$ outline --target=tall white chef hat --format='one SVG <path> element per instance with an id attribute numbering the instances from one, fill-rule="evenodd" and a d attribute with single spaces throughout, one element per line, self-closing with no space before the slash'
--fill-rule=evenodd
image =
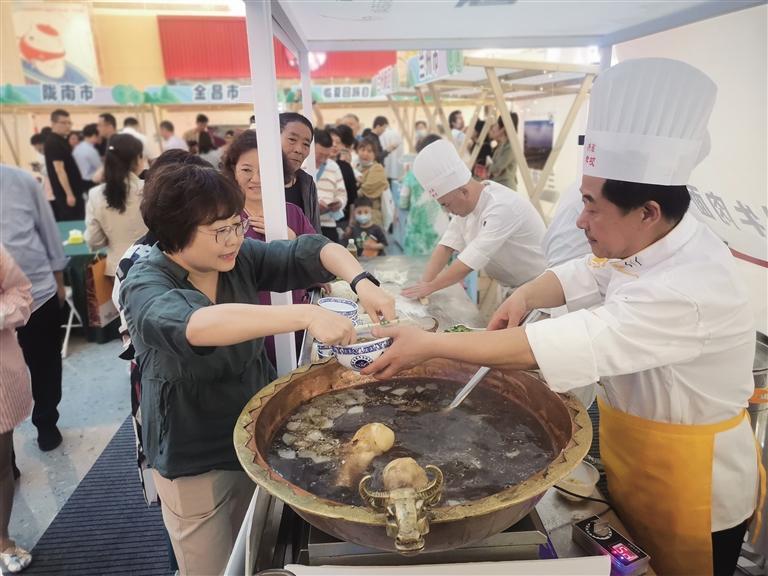
<path id="1" fill-rule="evenodd" d="M 471 180 L 471 173 L 460 157 L 454 145 L 447 140 L 438 140 L 425 147 L 418 155 L 414 161 L 413 172 L 418 181 L 433 198 L 437 199 L 452 191 L 465 185 Z"/>
<path id="2" fill-rule="evenodd" d="M 709 137 L 707 125 L 716 98 L 717 86 L 709 77 L 696 68 L 680 61 L 658 58 L 648 58 L 625 61 L 601 73 L 596 80 L 591 93 L 583 159 L 583 174 L 609 179 L 661 185 L 686 185 L 693 169 L 709 153 Z"/>

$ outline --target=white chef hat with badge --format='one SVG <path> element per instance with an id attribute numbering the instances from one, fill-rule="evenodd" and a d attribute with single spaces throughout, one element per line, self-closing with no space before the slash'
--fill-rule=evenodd
<path id="1" fill-rule="evenodd" d="M 446 140 L 438 140 L 425 147 L 417 156 L 414 161 L 413 168 L 414 175 L 422 186 L 433 198 L 437 199 L 465 185 L 470 181 L 472 176 L 470 170 L 461 159 L 454 145 Z"/>
<path id="2" fill-rule="evenodd" d="M 583 174 L 607 179 L 661 185 L 686 185 L 692 171 L 708 154 L 710 145 L 707 124 L 716 99 L 717 86 L 705 73 L 690 65 L 676 60 L 659 58 L 647 58 L 623 61 L 598 75 L 591 92 L 583 158 Z"/>

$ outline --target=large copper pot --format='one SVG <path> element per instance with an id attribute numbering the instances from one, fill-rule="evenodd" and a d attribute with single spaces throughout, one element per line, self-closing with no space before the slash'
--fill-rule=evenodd
<path id="1" fill-rule="evenodd" d="M 429 531 L 425 536 L 424 551 L 441 551 L 478 541 L 505 530 L 530 512 L 549 487 L 568 474 L 586 455 L 592 439 L 592 426 L 585 408 L 572 395 L 558 395 L 530 373 L 512 370 L 492 370 L 479 385 L 498 391 L 511 402 L 523 406 L 543 424 L 559 454 L 546 468 L 517 485 L 485 498 L 454 506 L 437 505 L 428 512 Z M 343 540 L 382 550 L 397 551 L 393 538 L 387 535 L 387 516 L 365 507 L 346 505 L 318 497 L 287 481 L 268 465 L 267 455 L 274 435 L 283 423 L 299 406 L 324 393 L 367 384 L 374 380 L 346 369 L 332 359 L 297 370 L 265 387 L 250 400 L 241 413 L 234 432 L 234 441 L 239 460 L 250 477 L 263 488 L 289 505 L 310 524 Z M 401 373 L 396 380 L 403 381 L 410 377 L 430 377 L 466 382 L 476 370 L 476 366 L 448 360 L 435 360 Z"/>

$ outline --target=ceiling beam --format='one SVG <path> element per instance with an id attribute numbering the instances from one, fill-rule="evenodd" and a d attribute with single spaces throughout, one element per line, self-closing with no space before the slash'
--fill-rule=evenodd
<path id="1" fill-rule="evenodd" d="M 464 66 L 477 66 L 487 68 L 489 67 L 497 69 L 497 74 L 499 68 L 526 70 L 533 70 L 545 72 L 568 72 L 590 74 L 595 74 L 600 71 L 599 66 L 575 64 L 570 63 L 516 60 L 495 58 L 482 58 L 465 56 L 464 61 Z"/>
<path id="2" fill-rule="evenodd" d="M 271 0 L 271 6 L 273 25 L 273 34 L 292 52 L 298 57 L 300 52 L 304 51 L 308 52 L 310 49 L 304 38 L 297 29 L 288 14 L 283 7 L 280 0 Z M 264 0 L 254 0 L 258 2 Z"/>
<path id="3" fill-rule="evenodd" d="M 604 37 L 597 35 L 587 36 L 553 36 L 531 37 L 514 37 L 508 36 L 484 38 L 420 38 L 374 39 L 368 38 L 322 39 L 308 40 L 310 51 L 379 51 L 433 49 L 461 49 L 465 50 L 478 49 L 526 48 L 577 47 L 605 44 Z"/>

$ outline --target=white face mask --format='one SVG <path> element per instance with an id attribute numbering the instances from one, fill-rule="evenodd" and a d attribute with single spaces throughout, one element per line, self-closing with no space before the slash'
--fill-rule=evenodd
<path id="1" fill-rule="evenodd" d="M 427 135 L 427 131 L 425 130 L 416 130 L 415 134 L 416 138 L 417 141 L 422 139 L 423 138 Z"/>
<path id="2" fill-rule="evenodd" d="M 373 165 L 373 160 L 366 161 L 360 160 L 360 165 L 365 168 L 367 168 Z"/>
<path id="3" fill-rule="evenodd" d="M 364 225 L 369 223 L 371 220 L 371 215 L 369 214 L 356 214 L 355 218 L 358 224 Z"/>

